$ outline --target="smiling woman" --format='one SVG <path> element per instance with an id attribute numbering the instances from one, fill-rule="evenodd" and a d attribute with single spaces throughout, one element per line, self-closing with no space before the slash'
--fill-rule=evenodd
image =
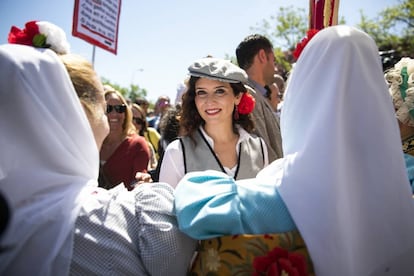
<path id="1" fill-rule="evenodd" d="M 135 127 L 132 121 L 132 111 L 122 95 L 111 87 L 105 86 L 106 91 L 105 96 L 106 104 L 106 111 L 110 128 L 110 133 L 104 141 L 100 152 L 101 168 L 100 186 L 108 189 L 122 183 L 130 190 L 134 188 L 130 185 L 135 181 L 135 174 L 138 172 L 147 172 L 150 155 L 149 149 L 146 141 L 144 137 L 138 135 Z"/>
<path id="2" fill-rule="evenodd" d="M 180 125 L 183 136 L 169 144 L 165 152 L 160 169 L 160 181 L 168 183 L 174 187 L 187 172 L 211 169 L 221 171 L 236 179 L 241 179 L 254 176 L 262 168 L 268 164 L 267 151 L 266 145 L 261 138 L 255 137 L 248 133 L 255 127 L 250 115 L 254 107 L 254 99 L 247 93 L 247 89 L 243 84 L 248 80 L 245 72 L 237 66 L 226 60 L 208 57 L 195 61 L 189 68 L 190 78 L 188 84 L 188 91 L 183 95 L 182 110 L 180 117 Z"/>

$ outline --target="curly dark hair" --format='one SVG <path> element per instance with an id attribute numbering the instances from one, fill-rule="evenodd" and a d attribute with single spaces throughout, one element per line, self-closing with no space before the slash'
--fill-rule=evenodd
<path id="1" fill-rule="evenodd" d="M 168 144 L 174 140 L 179 136 L 180 130 L 180 125 L 179 121 L 181 109 L 180 105 L 177 105 L 170 107 L 166 112 L 161 118 L 159 123 L 160 133 L 162 137 L 167 143 Z"/>
<path id="2" fill-rule="evenodd" d="M 196 107 L 195 100 L 195 85 L 199 77 L 191 76 L 188 83 L 188 88 L 187 92 L 183 95 L 182 106 L 182 110 L 181 114 L 180 125 L 182 129 L 184 135 L 192 137 L 195 131 L 201 126 L 205 124 Z M 236 126 L 238 124 L 249 133 L 253 131 L 254 127 L 254 123 L 252 119 L 250 114 L 239 114 L 239 118 L 237 120 L 233 118 L 233 129 L 234 133 L 238 133 Z M 246 87 L 241 83 L 230 83 L 233 90 L 234 95 L 237 96 L 241 93 L 248 93 Z"/>

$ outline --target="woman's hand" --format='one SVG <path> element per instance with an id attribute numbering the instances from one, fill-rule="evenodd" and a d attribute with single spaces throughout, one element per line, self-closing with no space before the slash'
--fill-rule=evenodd
<path id="1" fill-rule="evenodd" d="M 132 184 L 131 182 L 131 187 L 133 187 L 133 188 L 138 185 L 145 183 L 149 183 L 153 182 L 153 181 L 150 174 L 141 172 L 137 172 L 135 176 L 135 180 Z"/>

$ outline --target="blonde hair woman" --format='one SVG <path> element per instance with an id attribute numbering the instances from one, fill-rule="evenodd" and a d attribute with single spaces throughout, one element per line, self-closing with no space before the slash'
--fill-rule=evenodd
<path id="1" fill-rule="evenodd" d="M 133 115 L 131 109 L 122 95 L 117 90 L 106 87 L 105 95 L 106 105 L 106 114 L 108 118 L 108 122 L 110 127 L 110 131 L 103 143 L 100 153 L 100 157 L 103 179 L 105 180 L 100 183 L 101 187 L 111 188 L 122 182 L 129 190 L 133 189 L 133 185 L 135 182 L 135 176 L 137 172 L 147 172 L 150 155 L 149 149 L 145 138 L 138 135 L 135 127 L 132 122 Z"/>

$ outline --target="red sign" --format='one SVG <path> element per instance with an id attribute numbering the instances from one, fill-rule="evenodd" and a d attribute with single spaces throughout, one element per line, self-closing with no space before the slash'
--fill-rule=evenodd
<path id="1" fill-rule="evenodd" d="M 117 52 L 118 33 L 119 21 L 121 6 L 121 0 L 75 0 L 72 33 L 73 36 L 78 37 L 92 44 L 116 54 Z"/>

